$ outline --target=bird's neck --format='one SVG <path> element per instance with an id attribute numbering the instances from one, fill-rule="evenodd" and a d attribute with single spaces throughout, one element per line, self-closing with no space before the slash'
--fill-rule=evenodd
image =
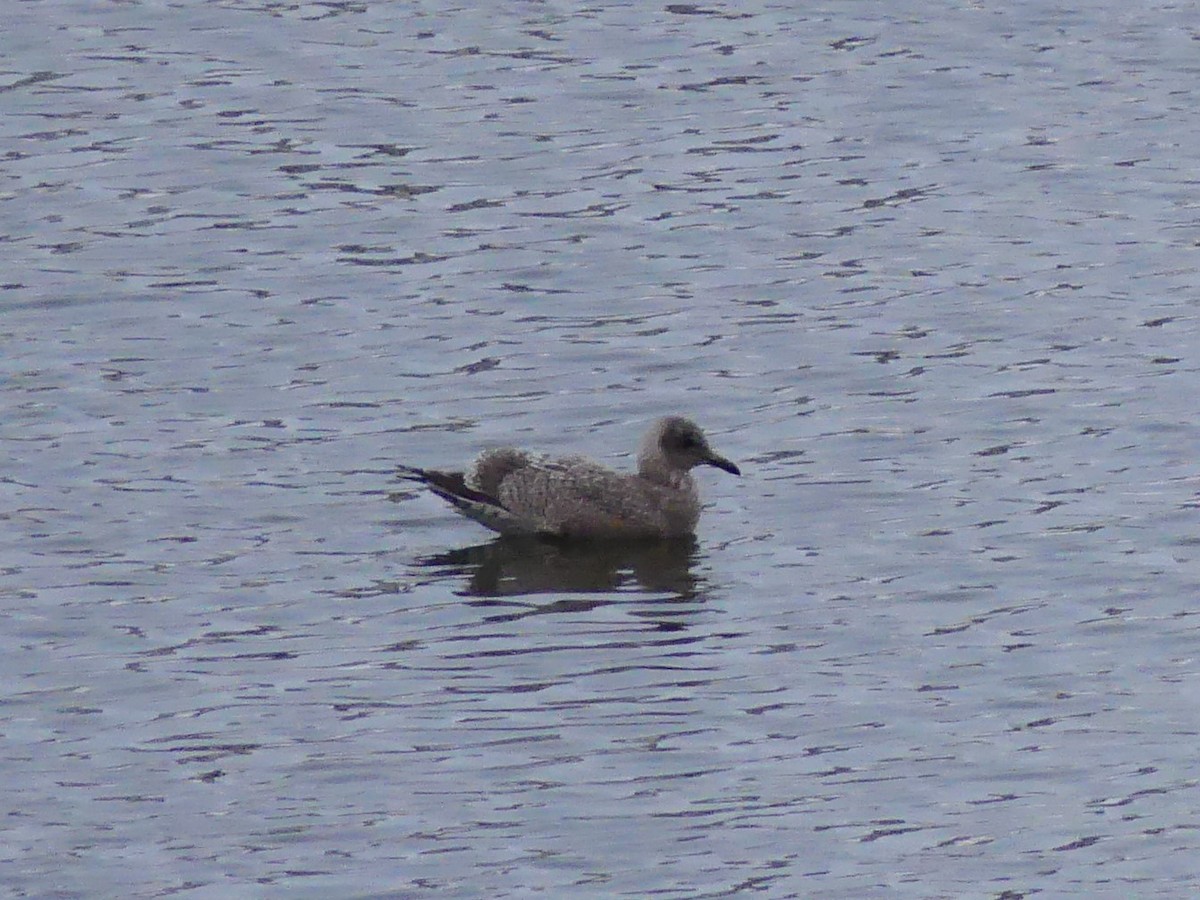
<path id="1" fill-rule="evenodd" d="M 638 461 L 638 472 L 639 476 L 653 483 L 673 489 L 691 489 L 695 486 L 689 471 L 670 466 L 660 457 L 648 456 L 641 456 Z"/>

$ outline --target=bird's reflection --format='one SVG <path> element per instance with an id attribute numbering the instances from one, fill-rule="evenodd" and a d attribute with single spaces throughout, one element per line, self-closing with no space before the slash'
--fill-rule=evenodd
<path id="1" fill-rule="evenodd" d="M 613 602 L 612 593 L 619 590 L 654 595 L 657 600 L 694 600 L 700 593 L 704 580 L 691 572 L 698 551 L 695 538 L 645 543 L 618 543 L 584 544 L 511 536 L 422 558 L 417 565 L 438 569 L 443 574 L 464 576 L 467 580 L 464 594 L 484 598 L 512 598 L 543 594 L 603 594 L 607 597 L 564 599 L 525 610 L 524 614 L 587 610 Z"/>

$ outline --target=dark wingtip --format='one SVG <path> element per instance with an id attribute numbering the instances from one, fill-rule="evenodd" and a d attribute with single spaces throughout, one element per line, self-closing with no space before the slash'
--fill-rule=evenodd
<path id="1" fill-rule="evenodd" d="M 401 465 L 398 467 L 401 477 L 424 483 L 435 493 L 453 503 L 468 501 L 494 506 L 501 506 L 497 498 L 473 489 L 466 484 L 463 472 L 445 472 Z"/>

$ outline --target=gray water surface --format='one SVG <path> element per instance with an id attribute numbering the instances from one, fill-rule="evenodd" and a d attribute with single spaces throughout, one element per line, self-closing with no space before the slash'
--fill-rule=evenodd
<path id="1" fill-rule="evenodd" d="M 10 5 L 0 40 L 0 742 L 2 883 L 14 897 L 364 897 L 1191 897 L 1200 892 L 1200 473 L 1198 469 L 1200 30 L 1189 4 L 558 4 L 311 3 L 98 4 L 48 1 Z M 395 463 L 451 467 L 500 442 L 590 455 L 625 468 L 647 420 L 671 412 L 694 416 L 745 476 L 699 473 L 707 507 L 694 545 L 590 549 L 503 542 L 395 477 Z"/>

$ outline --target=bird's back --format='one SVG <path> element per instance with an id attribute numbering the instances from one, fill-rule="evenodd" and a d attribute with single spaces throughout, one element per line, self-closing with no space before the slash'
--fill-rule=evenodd
<path id="1" fill-rule="evenodd" d="M 503 507 L 524 522 L 532 523 L 537 532 L 567 537 L 665 537 L 692 533 L 699 514 L 699 503 L 691 477 L 684 477 L 674 489 L 653 483 L 637 475 L 619 473 L 579 455 L 553 459 L 527 457 L 524 465 L 512 468 L 500 479 L 496 496 Z"/>

